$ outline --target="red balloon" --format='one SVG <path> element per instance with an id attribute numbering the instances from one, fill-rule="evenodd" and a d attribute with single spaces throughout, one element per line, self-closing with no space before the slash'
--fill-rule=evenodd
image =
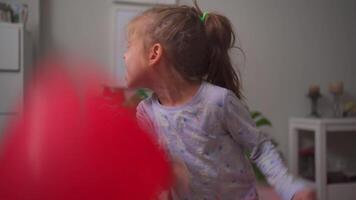
<path id="1" fill-rule="evenodd" d="M 42 74 L 39 79 L 29 91 L 23 117 L 14 121 L 9 127 L 0 151 L 0 200 L 97 200 L 101 199 L 130 200 L 155 199 L 160 192 L 169 188 L 171 183 L 171 173 L 169 164 L 162 149 L 158 148 L 156 141 L 137 126 L 133 111 L 120 106 L 121 102 L 117 102 L 117 106 L 113 106 L 102 93 L 101 79 L 94 73 L 70 73 L 62 68 L 68 63 L 53 59 L 42 64 L 46 67 L 50 66 L 46 73 Z M 75 65 L 86 66 L 86 62 Z"/>

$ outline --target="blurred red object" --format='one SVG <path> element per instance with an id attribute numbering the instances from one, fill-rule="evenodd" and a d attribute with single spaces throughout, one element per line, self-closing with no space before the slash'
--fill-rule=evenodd
<path id="1" fill-rule="evenodd" d="M 70 72 L 65 69 L 68 63 L 61 60 L 52 58 L 42 63 L 42 68 L 47 67 L 46 72 L 39 75 L 37 80 L 29 90 L 23 116 L 11 123 L 5 133 L 5 137 L 0 149 L 0 200 L 7 200 L 112 200 L 132 200 L 155 199 L 160 192 L 169 188 L 171 183 L 171 172 L 165 153 L 159 148 L 154 140 L 137 126 L 133 111 L 124 108 L 108 106 L 102 91 L 102 79 L 95 73 L 87 72 Z M 81 62 L 71 63 L 85 67 L 89 63 Z"/>

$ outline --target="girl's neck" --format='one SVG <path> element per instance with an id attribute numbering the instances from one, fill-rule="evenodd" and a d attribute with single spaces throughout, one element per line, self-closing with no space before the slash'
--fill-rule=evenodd
<path id="1" fill-rule="evenodd" d="M 190 101 L 191 99 L 197 92 L 199 90 L 200 84 L 185 84 L 181 85 L 166 85 L 166 87 L 162 87 L 158 90 L 155 91 L 159 101 L 162 105 L 169 106 L 176 106 L 184 104 Z"/>
<path id="2" fill-rule="evenodd" d="M 196 94 L 200 87 L 201 83 L 200 81 L 188 81 L 186 80 L 176 73 L 172 73 L 169 75 L 165 74 L 164 76 L 160 76 L 160 78 L 155 80 L 159 80 L 154 84 L 153 88 L 152 88 L 158 98 L 159 102 L 163 105 L 168 106 L 176 106 L 184 104 L 190 101 L 192 97 Z"/>

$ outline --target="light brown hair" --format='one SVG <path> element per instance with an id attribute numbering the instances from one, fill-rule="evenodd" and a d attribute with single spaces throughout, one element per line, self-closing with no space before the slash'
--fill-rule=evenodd
<path id="1" fill-rule="evenodd" d="M 238 98 L 242 97 L 240 86 L 241 85 L 239 77 L 232 65 L 229 54 L 229 50 L 235 47 L 235 35 L 231 24 L 227 17 L 216 13 L 208 13 L 204 21 L 200 18 L 203 13 L 194 0 L 194 7 L 184 5 L 180 6 L 157 6 L 145 11 L 130 22 L 128 30 L 129 34 L 139 34 L 144 40 L 144 45 L 147 47 L 155 43 L 161 43 L 166 54 L 166 58 L 185 79 L 193 81 L 200 81 L 205 80 L 211 83 L 228 89 L 234 92 Z M 138 22 L 143 20 L 145 21 L 138 26 Z"/>

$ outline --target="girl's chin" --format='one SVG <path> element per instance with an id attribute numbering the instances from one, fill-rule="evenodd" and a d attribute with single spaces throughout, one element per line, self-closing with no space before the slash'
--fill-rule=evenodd
<path id="1" fill-rule="evenodd" d="M 130 79 L 130 77 L 126 75 L 125 78 L 125 84 L 128 89 L 133 89 L 142 88 L 143 86 L 142 82 L 139 81 L 135 79 Z"/>
<path id="2" fill-rule="evenodd" d="M 139 88 L 138 87 L 138 85 L 134 82 L 129 79 L 125 79 L 126 85 L 125 83 L 126 87 L 126 88 L 131 89 Z"/>
<path id="3" fill-rule="evenodd" d="M 127 88 L 132 87 L 132 82 L 128 75 L 125 75 L 125 83 L 126 87 L 129 87 Z"/>

